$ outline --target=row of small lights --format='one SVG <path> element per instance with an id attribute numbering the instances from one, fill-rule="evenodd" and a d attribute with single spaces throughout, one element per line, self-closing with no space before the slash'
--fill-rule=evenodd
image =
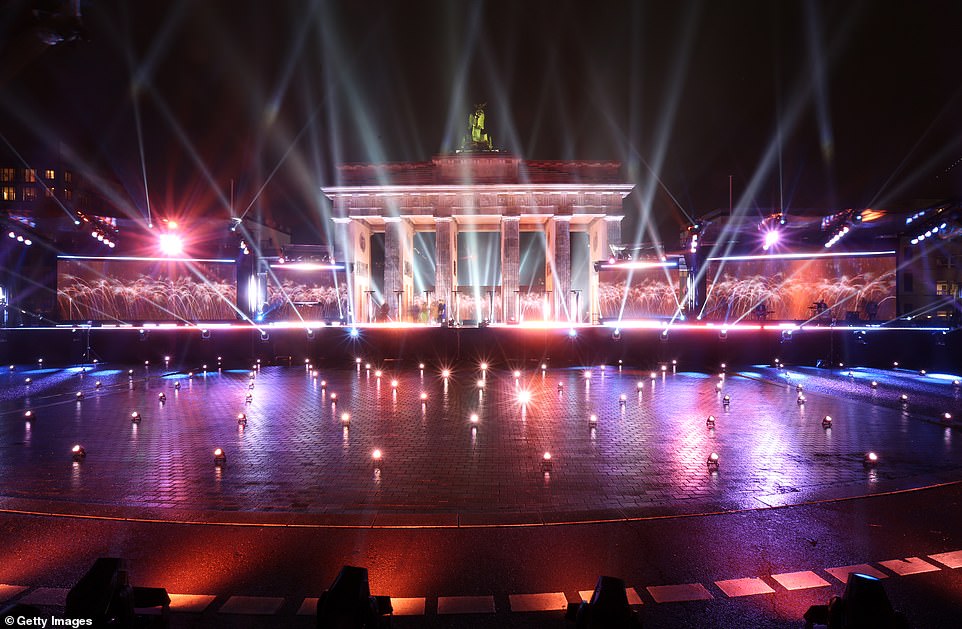
<path id="1" fill-rule="evenodd" d="M 24 244 L 26 246 L 30 246 L 33 244 L 31 239 L 24 236 L 13 231 L 8 231 L 8 237 L 15 240 L 20 243 Z"/>

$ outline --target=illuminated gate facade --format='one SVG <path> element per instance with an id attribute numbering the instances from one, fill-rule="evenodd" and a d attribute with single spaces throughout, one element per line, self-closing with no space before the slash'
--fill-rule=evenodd
<path id="1" fill-rule="evenodd" d="M 457 319 L 459 297 L 467 292 L 484 293 L 478 319 L 511 323 L 524 319 L 523 295 L 519 285 L 521 232 L 542 232 L 546 241 L 544 306 L 539 319 L 555 321 L 597 321 L 598 275 L 591 264 L 588 296 L 571 290 L 571 232 L 587 232 L 590 260 L 608 259 L 611 245 L 620 245 L 623 201 L 634 186 L 620 181 L 620 163 L 596 161 L 529 161 L 495 150 L 461 152 L 416 163 L 342 165 L 338 168 L 340 185 L 323 188 L 323 193 L 332 201 L 337 233 L 337 260 L 348 263 L 348 279 L 353 320 L 361 322 L 373 319 L 370 236 L 384 233 L 385 259 L 383 304 L 379 304 L 382 317 L 395 321 L 427 320 L 425 310 L 436 318 L 439 304 L 444 318 Z M 458 233 L 468 231 L 500 231 L 501 282 L 499 287 L 459 287 L 457 283 Z M 425 297 L 414 292 L 414 234 L 427 231 L 435 232 L 435 273 L 433 293 Z"/>

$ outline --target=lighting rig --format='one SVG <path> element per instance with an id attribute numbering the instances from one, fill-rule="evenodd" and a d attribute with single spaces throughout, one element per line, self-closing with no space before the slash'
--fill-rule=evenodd
<path id="1" fill-rule="evenodd" d="M 828 239 L 824 244 L 824 248 L 830 249 L 837 243 L 848 235 L 853 227 L 861 223 L 862 219 L 862 212 L 852 209 L 847 209 L 825 217 L 821 220 L 821 230 L 830 235 Z"/>
<path id="2" fill-rule="evenodd" d="M 937 238 L 944 240 L 952 239 L 962 235 L 962 217 L 959 206 L 945 205 L 919 210 L 905 220 L 907 233 L 911 235 L 910 244 L 917 245 L 927 240 Z"/>

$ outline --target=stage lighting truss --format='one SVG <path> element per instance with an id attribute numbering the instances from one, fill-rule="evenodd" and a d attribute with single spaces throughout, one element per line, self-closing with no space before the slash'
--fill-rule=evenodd
<path id="1" fill-rule="evenodd" d="M 862 213 L 854 209 L 847 209 L 822 218 L 821 231 L 832 234 L 824 244 L 824 248 L 831 248 L 850 233 L 851 229 L 862 221 Z"/>
<path id="2" fill-rule="evenodd" d="M 89 230 L 91 237 L 110 249 L 115 248 L 118 238 L 119 231 L 117 225 L 117 219 L 113 217 L 104 217 L 88 215 L 77 210 L 74 220 L 74 224 L 80 229 Z"/>
<path id="3" fill-rule="evenodd" d="M 917 245 L 931 239 L 938 238 L 944 240 L 952 239 L 962 235 L 962 221 L 960 221 L 960 211 L 958 207 L 948 206 L 942 206 L 921 210 L 906 219 L 906 229 L 909 236 L 911 245 Z"/>

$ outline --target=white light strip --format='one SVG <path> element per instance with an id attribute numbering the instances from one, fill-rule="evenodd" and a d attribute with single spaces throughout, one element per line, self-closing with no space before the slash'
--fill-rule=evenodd
<path id="1" fill-rule="evenodd" d="M 88 256 L 58 255 L 57 259 L 76 260 L 92 260 L 115 261 L 135 261 L 158 262 L 182 262 L 186 263 L 197 262 L 224 263 L 235 263 L 235 259 L 204 259 L 182 258 L 172 258 L 117 256 L 113 257 L 107 256 Z"/>
<path id="2" fill-rule="evenodd" d="M 736 261 L 753 260 L 776 259 L 801 259 L 824 258 L 863 257 L 877 257 L 882 256 L 895 255 L 897 251 L 891 250 L 885 251 L 853 252 L 823 253 L 796 253 L 774 254 L 764 254 L 733 256 L 711 257 L 707 261 Z"/>
<path id="3" fill-rule="evenodd" d="M 601 269 L 640 269 L 663 268 L 676 268 L 678 265 L 677 261 L 671 262 L 670 261 L 660 262 L 630 261 L 610 263 L 602 263 L 600 266 Z"/>
<path id="4" fill-rule="evenodd" d="M 519 194 L 543 192 L 560 192 L 577 193 L 585 191 L 595 192 L 602 191 L 618 192 L 626 195 L 634 189 L 635 185 L 628 183 L 619 184 L 476 184 L 454 185 L 370 185 L 321 187 L 324 194 L 329 196 L 338 195 L 381 194 L 406 194 L 476 192 L 483 192 L 487 193 L 501 191 Z"/>
<path id="5" fill-rule="evenodd" d="M 337 271 L 338 270 L 345 270 L 345 265 L 341 264 L 302 263 L 286 263 L 282 264 L 279 263 L 275 264 L 270 264 L 270 268 L 275 269 L 286 269 L 300 271 L 327 270 Z"/>

